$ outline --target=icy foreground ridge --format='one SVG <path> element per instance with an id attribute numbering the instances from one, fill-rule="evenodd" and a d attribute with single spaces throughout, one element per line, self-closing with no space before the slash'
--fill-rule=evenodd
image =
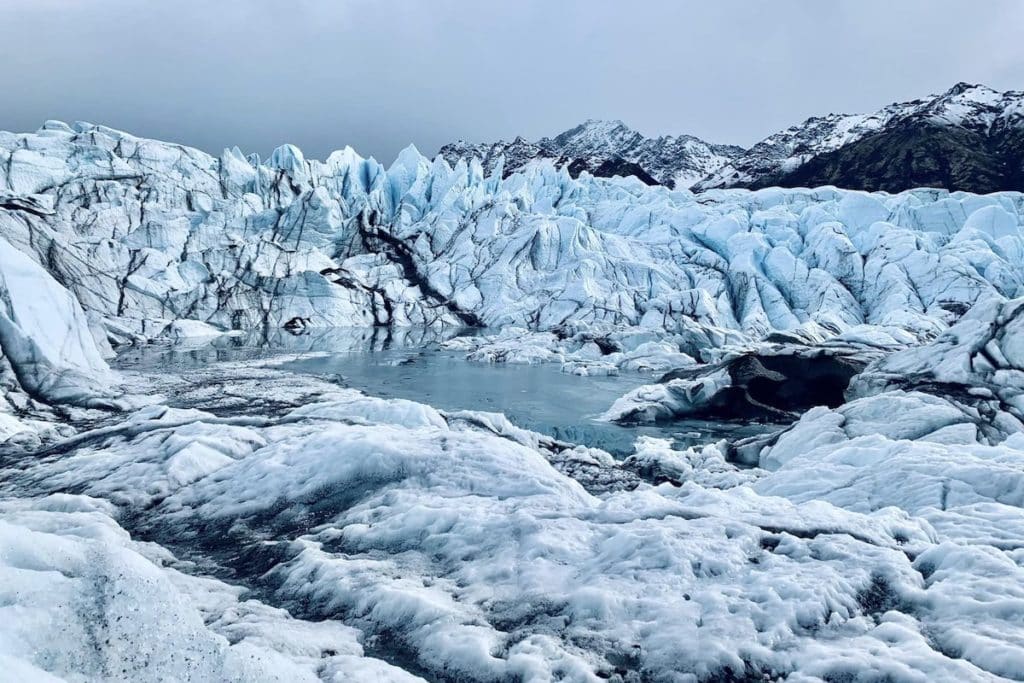
<path id="1" fill-rule="evenodd" d="M 500 167 L 486 175 L 479 161 L 427 160 L 411 147 L 388 169 L 347 149 L 317 163 L 286 145 L 264 162 L 229 150 L 219 157 L 98 127 L 50 122 L 37 134 L 0 134 L 0 374 L 5 398 L 0 419 L 0 665 L 23 680 L 438 681 L 1024 681 L 1024 243 L 1021 194 L 974 195 L 923 189 L 889 196 L 833 189 L 688 192 L 569 173 L 543 161 L 506 177 Z M 123 342 L 255 330 L 269 336 L 351 325 L 401 329 L 486 324 L 502 331 L 449 343 L 477 362 L 558 362 L 577 375 L 641 371 L 658 373 L 609 409 L 607 418 L 629 423 L 697 416 L 785 420 L 774 433 L 686 448 L 667 438 L 640 437 L 626 459 L 521 429 L 500 415 L 370 397 L 327 381 L 248 363 L 113 373 L 104 360 Z"/>
<path id="2" fill-rule="evenodd" d="M 667 440 L 641 439 L 634 459 L 679 478 L 675 483 L 643 484 L 599 451 L 568 448 L 484 413 L 445 414 L 420 404 L 327 389 L 319 399 L 275 417 L 218 418 L 199 410 L 146 409 L 102 433 L 83 433 L 67 454 L 28 463 L 6 483 L 50 497 L 6 506 L 0 524 L 4 602 L 23 616 L 0 625 L 0 655 L 30 676 L 83 674 L 97 678 L 225 680 L 405 680 L 368 649 L 436 681 L 730 680 L 734 679 L 984 681 L 1024 676 L 1020 617 L 1024 443 L 1018 434 L 999 445 L 980 445 L 958 427 L 967 421 L 953 404 L 917 393 L 856 401 L 845 412 L 816 411 L 766 449 L 766 469 L 739 470 L 725 461 L 721 445 L 678 452 Z M 197 570 L 158 546 L 130 542 L 110 516 L 128 512 L 139 533 L 206 558 L 218 572 L 249 579 L 266 602 L 288 608 L 290 616 L 214 581 L 181 574 Z M 228 384 L 233 392 L 295 386 L 296 378 L 269 373 Z M 592 493 L 590 476 L 570 477 L 565 472 L 591 472 L 620 485 Z M 904 440 L 926 414 L 934 437 L 917 442 Z M 43 597 L 64 594 L 77 609 Z M 81 644 L 109 639 L 115 645 L 96 649 Z M 95 624 L 97 605 L 111 618 Z M 834 487 L 837 467 L 846 483 Z M 156 590 L 159 603 L 141 597 Z"/>

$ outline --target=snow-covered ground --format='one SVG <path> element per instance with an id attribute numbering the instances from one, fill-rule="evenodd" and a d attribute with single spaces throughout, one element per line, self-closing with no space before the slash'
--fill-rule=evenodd
<path id="1" fill-rule="evenodd" d="M 507 178 L 484 176 L 477 162 L 429 161 L 410 149 L 387 169 L 346 149 L 321 164 L 283 147 L 264 163 L 229 150 L 221 158 L 92 126 L 52 123 L 33 135 L 0 134 L 0 595 L 0 663 L 14 680 L 174 680 L 689 681 L 693 680 L 908 681 L 1024 680 L 1024 245 L 1021 194 L 978 196 L 922 190 L 891 196 L 834 190 L 676 192 L 627 180 L 578 179 L 540 163 Z M 182 355 L 291 334 L 294 355 L 332 351 L 332 325 L 372 325 L 368 345 L 386 349 L 400 335 L 464 354 L 468 363 L 554 363 L 583 386 L 611 373 L 634 378 L 638 387 L 607 407 L 606 419 L 631 424 L 684 417 L 774 422 L 763 434 L 691 445 L 639 433 L 627 458 L 524 429 L 499 414 L 365 395 L 334 376 L 303 375 L 283 358 L 110 370 L 113 347 L 133 339 L 177 343 Z M 457 325 L 491 326 L 483 335 L 450 338 L 439 329 Z"/>
<path id="2" fill-rule="evenodd" d="M 484 413 L 442 413 L 416 402 L 373 398 L 317 380 L 239 364 L 218 376 L 216 392 L 195 388 L 194 377 L 153 379 L 167 393 L 180 381 L 213 411 L 149 407 L 9 467 L 4 473 L 3 557 L 8 612 L 0 639 L 6 656 L 23 670 L 140 680 L 192 674 L 194 679 L 299 680 L 298 676 L 395 675 L 388 662 L 435 680 L 595 680 L 636 675 L 655 680 L 793 675 L 802 679 L 989 680 L 1022 672 L 1021 586 L 1024 539 L 1024 437 L 980 438 L 979 413 L 935 396 L 898 390 L 856 400 L 837 410 L 815 409 L 763 449 L 760 466 L 747 470 L 729 462 L 726 443 L 677 451 L 668 440 L 640 439 L 635 456 L 619 464 L 602 452 L 556 443 Z M 261 391 L 278 393 L 295 408 L 245 411 L 230 396 Z M 116 520 L 128 520 L 140 541 L 131 541 Z"/>

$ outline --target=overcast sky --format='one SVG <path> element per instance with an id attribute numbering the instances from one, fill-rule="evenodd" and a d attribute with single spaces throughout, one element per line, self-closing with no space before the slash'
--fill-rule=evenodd
<path id="1" fill-rule="evenodd" d="M 697 1 L 508 0 L 0 0 L 0 130 L 33 131 L 47 118 L 94 121 L 142 135 L 186 143 L 217 153 L 230 144 L 263 154 L 289 141 L 316 158 L 347 144 L 387 162 L 410 141 L 430 155 L 443 143 L 460 138 L 476 141 L 555 134 L 587 118 L 617 118 L 647 134 L 689 133 L 714 141 L 748 145 L 773 132 L 819 113 L 869 111 L 889 103 L 945 90 L 957 81 L 983 82 L 999 89 L 1024 89 L 1024 3 L 1020 0 L 717 0 Z"/>

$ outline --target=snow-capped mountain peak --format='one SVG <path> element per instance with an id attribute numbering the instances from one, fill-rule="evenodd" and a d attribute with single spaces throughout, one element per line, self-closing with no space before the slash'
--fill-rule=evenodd
<path id="1" fill-rule="evenodd" d="M 690 135 L 647 137 L 619 120 L 590 119 L 553 137 L 545 137 L 534 143 L 518 137 L 511 142 L 479 143 L 458 142 L 443 146 L 439 153 L 453 164 L 458 158 L 475 157 L 481 159 L 486 170 L 492 170 L 500 156 L 505 156 L 505 174 L 515 172 L 534 160 L 549 159 L 560 165 L 567 165 L 574 174 L 586 170 L 595 175 L 635 175 L 649 184 L 656 183 L 677 188 L 687 188 L 695 182 L 713 172 L 744 150 L 736 146 L 712 144 Z"/>
<path id="2" fill-rule="evenodd" d="M 589 119 L 581 124 L 563 132 L 553 138 L 544 138 L 538 143 L 545 147 L 566 150 L 576 150 L 585 151 L 590 154 L 602 154 L 606 155 L 611 151 L 636 143 L 643 139 L 642 135 L 628 127 L 620 120 L 611 120 Z"/>
<path id="3" fill-rule="evenodd" d="M 493 170 L 498 158 L 505 156 L 504 174 L 510 174 L 539 159 L 548 159 L 576 175 L 583 170 L 599 176 L 634 175 L 645 182 L 698 191 L 730 187 L 803 186 L 836 185 L 852 189 L 897 191 L 922 186 L 982 192 L 1024 188 L 1024 91 L 998 91 L 984 85 L 960 82 L 941 93 L 888 105 L 872 113 L 817 115 L 767 137 L 747 150 L 735 146 L 712 144 L 691 135 L 648 137 L 617 119 L 590 119 L 557 135 L 531 142 L 519 136 L 511 142 L 479 143 L 458 142 L 442 147 L 441 154 L 452 163 L 459 158 L 479 158 L 487 171 Z"/>
<path id="4" fill-rule="evenodd" d="M 727 187 L 808 186 L 832 184 L 857 189 L 897 191 L 918 186 L 932 186 L 981 192 L 1017 187 L 1021 154 L 1024 150 L 1024 93 L 1017 91 L 998 92 L 986 86 L 960 82 L 941 94 L 891 104 L 871 114 L 835 114 L 809 118 L 800 124 L 769 136 L 694 186 L 695 191 Z"/>
<path id="5" fill-rule="evenodd" d="M 1015 91 L 1000 92 L 983 85 L 976 85 L 960 82 L 941 95 L 925 101 L 914 113 L 924 114 L 933 121 L 941 124 L 971 127 L 990 127 L 999 120 L 1014 115 L 1020 116 L 1020 106 L 1024 97 L 1024 93 Z"/>

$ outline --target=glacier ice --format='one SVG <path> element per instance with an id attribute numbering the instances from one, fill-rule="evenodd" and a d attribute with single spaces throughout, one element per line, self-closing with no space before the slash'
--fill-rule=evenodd
<path id="1" fill-rule="evenodd" d="M 1014 567 L 1013 527 L 1002 526 L 1003 539 L 986 541 L 1000 514 L 1019 521 L 1019 502 L 1001 481 L 1021 459 L 1020 438 L 994 446 L 965 446 L 954 441 L 906 441 L 899 431 L 859 435 L 887 406 L 847 414 L 838 436 L 768 469 L 738 470 L 714 447 L 673 455 L 671 444 L 648 440 L 638 444 L 637 460 L 681 463 L 666 484 L 623 479 L 629 485 L 593 493 L 555 467 L 551 443 L 479 414 L 444 415 L 427 406 L 339 390 L 271 419 L 254 415 L 218 419 L 205 412 L 143 409 L 118 432 L 89 437 L 61 457 L 29 464 L 13 482 L 46 494 L 71 489 L 105 503 L 90 503 L 107 516 L 131 512 L 137 529 L 173 549 L 185 543 L 205 547 L 224 572 L 256 572 L 261 593 L 293 613 L 291 618 L 244 602 L 241 611 L 257 610 L 255 621 L 293 618 L 296 633 L 325 618 L 341 618 L 359 641 L 386 634 L 390 646 L 427 675 L 475 680 L 591 680 L 633 672 L 657 680 L 798 674 L 827 680 L 844 676 L 986 680 L 993 674 L 1014 674 L 1018 637 L 1012 609 L 986 617 L 982 604 L 991 597 L 1012 602 L 1018 585 L 984 578 Z M 298 667 L 303 659 L 276 640 L 262 652 Z M 214 635 L 206 635 L 212 667 L 230 664 Z M 839 462 L 856 476 L 844 492 L 833 473 Z M 963 422 L 958 410 L 933 418 L 935 429 Z M 820 421 L 834 425 L 829 412 L 813 411 L 794 430 Z M 313 651 L 329 637 L 310 633 L 294 638 Z M 941 509 L 940 481 L 958 481 Z M 635 466 L 602 458 L 596 465 L 611 471 Z M 902 477 L 910 476 L 918 495 L 907 496 Z M 785 434 L 767 452 L 785 450 Z M 973 574 L 983 561 L 992 568 Z"/>
<path id="2" fill-rule="evenodd" d="M 6 162 L 0 192 L 19 199 L 0 212 L 0 234 L 66 285 L 114 343 L 156 336 L 174 319 L 199 320 L 223 330 L 254 328 L 465 324 L 550 330 L 565 323 L 635 327 L 688 334 L 711 334 L 718 328 L 757 337 L 809 323 L 848 329 L 864 323 L 932 336 L 978 299 L 1020 294 L 1021 196 L 1010 193 L 982 196 L 926 190 L 891 195 L 848 192 L 833 189 L 690 192 L 647 187 L 628 179 L 573 178 L 544 162 L 506 178 L 484 175 L 479 162 L 427 160 L 411 147 L 388 168 L 346 149 L 321 162 L 306 159 L 294 147 L 281 147 L 264 163 L 228 149 L 219 159 L 189 148 L 136 138 L 104 127 L 79 124 L 73 129 L 50 124 L 34 134 L 0 134 L 0 158 Z"/>
<path id="3" fill-rule="evenodd" d="M 991 680 L 1024 678 L 1021 577 L 1024 560 L 1024 297 L 1024 196 L 919 190 L 875 194 L 829 189 L 690 192 L 580 174 L 540 161 L 506 177 L 474 160 L 427 159 L 411 147 L 387 168 L 346 148 L 320 163 L 285 145 L 264 161 L 232 148 L 219 157 L 85 123 L 48 122 L 34 134 L 0 133 L 0 446 L 0 661 L 18 676 L 31 679 L 683 681 L 696 680 Z M 770 433 L 685 446 L 673 439 L 639 436 L 627 458 L 527 430 L 499 414 L 367 396 L 334 377 L 296 375 L 284 360 L 236 360 L 199 368 L 107 367 L 114 348 L 154 340 L 180 351 L 272 340 L 294 357 L 351 348 L 334 327 L 359 326 L 376 349 L 400 339 L 435 343 L 480 363 L 553 363 L 584 384 L 597 374 L 635 375 L 638 387 L 609 408 L 606 418 L 628 422 L 706 415 L 780 420 Z M 450 338 L 442 331 L 457 326 L 490 327 L 479 335 Z"/>
<path id="4" fill-rule="evenodd" d="M 284 611 L 241 596 L 241 590 L 215 580 L 182 573 L 180 563 L 162 547 L 135 541 L 112 518 L 114 507 L 104 500 L 58 493 L 35 501 L 0 502 L 0 589 L 5 617 L 0 625 L 0 659 L 10 680 L 39 681 L 86 680 L 305 681 L 368 679 L 399 682 L 423 680 L 364 654 L 360 632 L 336 621 L 310 622 L 293 619 Z"/>

